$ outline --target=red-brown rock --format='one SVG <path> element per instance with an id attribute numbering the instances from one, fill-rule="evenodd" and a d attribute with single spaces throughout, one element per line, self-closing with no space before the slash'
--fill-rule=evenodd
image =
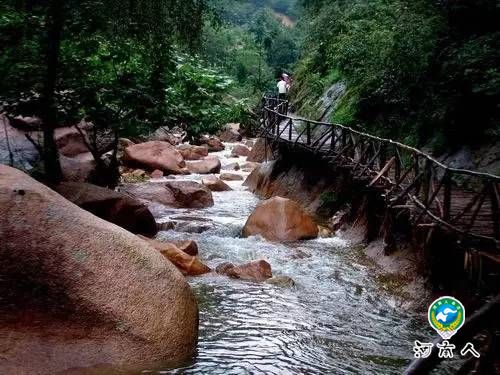
<path id="1" fill-rule="evenodd" d="M 259 138 L 256 142 L 252 148 L 247 160 L 251 162 L 257 162 L 261 163 L 267 160 L 267 161 L 274 160 L 274 156 L 271 148 L 268 143 L 266 148 L 265 138 Z"/>
<path id="2" fill-rule="evenodd" d="M 151 178 L 156 179 L 162 178 L 164 175 L 163 171 L 158 170 L 154 170 L 151 174 Z"/>
<path id="3" fill-rule="evenodd" d="M 208 145 L 198 146 L 186 144 L 182 144 L 177 147 L 178 150 L 184 158 L 186 160 L 199 160 L 204 158 L 209 155 L 208 154 Z"/>
<path id="4" fill-rule="evenodd" d="M 272 272 L 271 265 L 264 260 L 260 260 L 236 266 L 230 263 L 224 263 L 216 267 L 216 272 L 220 274 L 226 275 L 232 278 L 244 280 L 249 281 L 264 281 L 268 279 L 272 278 Z"/>
<path id="5" fill-rule="evenodd" d="M 213 136 L 204 136 L 200 138 L 198 142 L 202 145 L 207 145 L 208 147 L 208 151 L 211 152 L 217 152 L 222 151 L 226 148 L 225 147 L 221 140 L 217 137 Z"/>
<path id="6" fill-rule="evenodd" d="M 86 183 L 64 182 L 55 187 L 56 191 L 71 202 L 99 217 L 107 221 L 117 225 L 133 233 L 153 237 L 157 232 L 157 226 L 154 217 L 145 205 L 127 195 L 108 189 Z"/>
<path id="7" fill-rule="evenodd" d="M 59 150 L 60 154 L 67 157 L 74 157 L 80 154 L 86 153 L 90 152 L 88 148 L 83 137 L 88 140 L 86 131 L 82 129 L 83 138 L 75 126 L 71 127 L 67 127 L 59 128 L 55 129 L 54 136 L 55 141 Z"/>
<path id="8" fill-rule="evenodd" d="M 194 161 L 190 161 L 186 162 L 186 167 L 191 173 L 198 174 L 216 174 L 220 172 L 221 168 L 221 162 L 217 157 L 213 156 L 208 156 L 202 160 Z"/>
<path id="9" fill-rule="evenodd" d="M 224 142 L 238 142 L 242 140 L 242 137 L 238 130 L 239 124 L 228 124 L 225 128 L 219 135 L 220 140 Z"/>
<path id="10" fill-rule="evenodd" d="M 174 265 L 179 269 L 184 276 L 196 276 L 211 272 L 211 269 L 200 261 L 197 257 L 189 255 L 171 243 L 163 242 L 152 240 L 142 236 L 138 236 L 156 249 Z"/>
<path id="11" fill-rule="evenodd" d="M 152 141 L 130 146 L 125 149 L 123 159 L 123 160 L 127 165 L 144 168 L 151 171 L 157 169 L 172 174 L 181 174 L 185 173 L 185 164 L 184 159 L 178 150 L 168 142 L 158 141 Z"/>
<path id="12" fill-rule="evenodd" d="M 232 150 L 231 155 L 234 156 L 240 156 L 245 157 L 250 155 L 250 149 L 246 146 L 241 144 L 237 144 Z"/>
<path id="13" fill-rule="evenodd" d="M 243 236 L 248 237 L 254 235 L 261 235 L 268 240 L 282 242 L 316 238 L 318 235 L 318 228 L 311 216 L 304 211 L 297 203 L 289 199 L 279 197 L 275 197 L 260 203 L 248 219 L 243 229 Z"/>
<path id="14" fill-rule="evenodd" d="M 172 193 L 178 206 L 184 208 L 204 208 L 212 206 L 214 203 L 211 191 L 203 185 L 193 181 L 168 181 L 165 185 Z"/>
<path id="15" fill-rule="evenodd" d="M 220 174 L 220 180 L 231 181 L 240 181 L 244 180 L 243 176 L 239 175 L 240 174 L 228 173 L 224 173 Z"/>
<path id="16" fill-rule="evenodd" d="M 96 163 L 93 156 L 90 152 L 89 152 L 79 154 L 72 158 L 60 155 L 60 163 L 63 174 L 64 181 L 77 182 L 87 182 L 91 180 L 96 167 Z"/>
<path id="17" fill-rule="evenodd" d="M 212 191 L 215 192 L 219 192 L 228 191 L 232 190 L 232 188 L 220 179 L 214 176 L 212 176 L 202 179 L 202 184 L 204 185 Z"/>
<path id="18" fill-rule="evenodd" d="M 135 235 L 80 208 L 50 189 L 19 171 L 5 166 L 0 166 L 0 224 L 2 233 L 0 249 L 0 310 L 3 314 L 0 329 L 1 366 L 3 374 L 47 374 L 66 373 L 77 368 L 94 368 L 104 363 L 114 367 L 136 366 L 145 368 L 152 363 L 168 361 L 179 362 L 191 358 L 196 347 L 198 328 L 198 312 L 196 300 L 186 281 L 179 271 L 157 251 Z"/>
<path id="19" fill-rule="evenodd" d="M 196 242 L 192 240 L 185 240 L 183 241 L 172 241 L 170 242 L 187 254 L 193 256 L 194 256 L 198 255 L 199 251 L 198 246 Z"/>

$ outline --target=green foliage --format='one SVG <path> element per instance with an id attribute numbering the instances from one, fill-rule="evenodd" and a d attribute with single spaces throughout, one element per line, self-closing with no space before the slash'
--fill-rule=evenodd
<path id="1" fill-rule="evenodd" d="M 480 142 L 482 137 L 495 133 L 499 122 L 497 105 L 500 97 L 499 47 L 500 35 L 494 23 L 494 14 L 499 14 L 494 1 L 484 0 L 473 2 L 436 2 L 429 0 L 361 0 L 345 1 L 301 0 L 308 16 L 301 26 L 306 27 L 307 35 L 303 43 L 304 54 L 297 68 L 295 98 L 300 109 L 310 110 L 314 102 L 333 81 L 342 80 L 347 81 L 348 89 L 331 120 L 353 126 L 358 126 L 381 135 L 420 144 L 435 137 L 446 139 L 446 145 Z M 470 134 L 470 124 L 474 124 L 474 134 Z"/>

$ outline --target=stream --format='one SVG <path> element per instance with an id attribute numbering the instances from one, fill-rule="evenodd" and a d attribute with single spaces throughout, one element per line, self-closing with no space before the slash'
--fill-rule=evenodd
<path id="1" fill-rule="evenodd" d="M 351 246 L 347 240 L 336 237 L 286 244 L 271 243 L 259 238 L 240 238 L 241 229 L 260 200 L 242 185 L 242 181 L 228 182 L 234 191 L 214 193 L 215 206 L 204 210 L 162 209 L 160 221 L 186 220 L 185 230 L 191 232 L 198 226 L 203 226 L 204 233 L 191 233 L 174 230 L 160 232 L 158 238 L 166 240 L 193 239 L 199 244 L 201 260 L 212 268 L 223 262 L 239 264 L 263 258 L 271 264 L 274 276 L 287 276 L 294 280 L 295 285 L 245 282 L 213 274 L 188 279 L 197 297 L 200 311 L 200 324 L 198 350 L 194 359 L 178 368 L 161 371 L 146 371 L 142 373 L 277 374 L 342 374 L 349 373 L 400 374 L 413 356 L 412 348 L 414 339 L 430 341 L 434 336 L 423 313 L 416 313 L 398 307 L 397 299 L 383 291 L 373 276 L 372 265 L 363 262 L 359 247 Z M 236 161 L 242 164 L 242 159 L 228 159 L 232 145 L 228 144 L 225 151 L 215 154 L 220 158 L 223 166 Z M 190 175 L 188 179 L 200 181 L 203 176 Z M 249 173 L 235 172 L 246 177 Z"/>

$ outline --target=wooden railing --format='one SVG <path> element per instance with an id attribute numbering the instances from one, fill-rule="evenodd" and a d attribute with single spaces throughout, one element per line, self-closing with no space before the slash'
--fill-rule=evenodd
<path id="1" fill-rule="evenodd" d="M 342 125 L 316 121 L 288 115 L 288 102 L 270 97 L 264 97 L 261 122 L 263 135 L 273 144 L 285 142 L 294 147 L 301 147 L 317 154 L 335 164 L 350 168 L 354 178 L 365 180 L 368 186 L 377 187 L 382 190 L 389 207 L 395 209 L 414 209 L 416 215 L 413 219 L 414 224 L 422 227 L 439 225 L 456 232 L 461 238 L 487 245 L 491 249 L 500 250 L 500 176 L 487 173 L 449 167 L 422 151 L 398 142 L 368 134 Z"/>

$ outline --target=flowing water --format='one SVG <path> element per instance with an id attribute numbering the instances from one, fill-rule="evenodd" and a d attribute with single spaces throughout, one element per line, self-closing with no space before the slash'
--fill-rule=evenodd
<path id="1" fill-rule="evenodd" d="M 160 239 L 193 239 L 198 242 L 201 259 L 212 268 L 223 262 L 241 263 L 259 259 L 266 259 L 272 266 L 274 276 L 289 276 L 296 285 L 245 282 L 213 274 L 188 279 L 199 301 L 200 315 L 200 328 L 197 355 L 192 361 L 179 368 L 154 373 L 253 374 L 336 374 L 350 373 L 399 374 L 412 359 L 412 346 L 415 339 L 429 341 L 433 336 L 422 313 L 416 313 L 400 308 L 393 297 L 384 293 L 373 277 L 373 266 L 361 261 L 358 248 L 350 246 L 347 240 L 334 237 L 288 244 L 271 243 L 256 237 L 245 239 L 239 237 L 242 227 L 259 200 L 239 182 L 228 182 L 234 191 L 214 193 L 215 206 L 202 210 L 164 210 L 161 214 L 163 220 L 189 221 L 184 230 L 192 231 L 193 227 L 202 226 L 206 230 L 201 234 L 170 230 L 159 234 Z M 229 151 L 218 153 L 224 165 L 237 160 L 225 158 Z M 189 176 L 198 181 L 202 176 Z M 246 177 L 248 173 L 238 172 Z"/>

